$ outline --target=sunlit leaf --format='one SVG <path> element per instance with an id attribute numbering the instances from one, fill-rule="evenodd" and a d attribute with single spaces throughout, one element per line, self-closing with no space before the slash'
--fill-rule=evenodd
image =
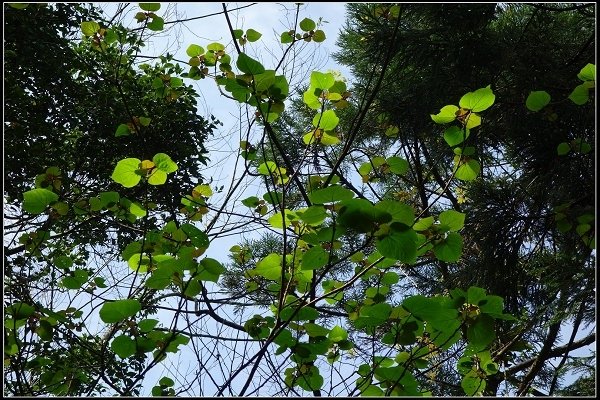
<path id="1" fill-rule="evenodd" d="M 432 114 L 430 115 L 432 119 L 435 123 L 441 124 L 445 124 L 454 121 L 456 118 L 456 113 L 459 109 L 456 105 L 447 105 L 442 108 L 438 114 Z"/>
<path id="2" fill-rule="evenodd" d="M 23 209 L 27 212 L 31 214 L 39 214 L 43 212 L 50 203 L 57 201 L 59 196 L 55 193 L 49 190 L 45 189 L 37 188 L 23 193 Z"/>
<path id="3" fill-rule="evenodd" d="M 595 81 L 595 73 L 596 69 L 594 64 L 588 63 L 586 66 L 581 69 L 577 76 L 580 80 L 585 81 Z"/>
<path id="4" fill-rule="evenodd" d="M 186 53 L 189 57 L 196 57 L 201 55 L 204 54 L 205 50 L 200 46 L 195 44 L 192 44 L 187 48 Z"/>
<path id="5" fill-rule="evenodd" d="M 489 86 L 488 87 L 479 89 L 473 92 L 470 92 L 466 94 L 460 99 L 459 106 L 463 108 L 468 109 L 474 112 L 478 112 L 483 111 L 490 107 L 495 102 L 495 96 L 493 92 Z"/>
<path id="6" fill-rule="evenodd" d="M 97 22 L 93 21 L 85 21 L 81 23 L 81 27 L 82 33 L 86 36 L 91 36 L 93 35 L 100 30 L 100 26 Z"/>
<path id="7" fill-rule="evenodd" d="M 312 71 L 310 79 L 310 87 L 314 89 L 328 90 L 333 86 L 335 82 L 335 76 L 331 73 L 323 73 L 316 71 Z"/>
<path id="8" fill-rule="evenodd" d="M 115 168 L 111 177 L 114 181 L 120 184 L 125 187 L 132 187 L 138 184 L 141 178 L 141 176 L 135 172 L 139 169 L 140 160 L 136 158 L 127 158 L 118 162 Z"/>
<path id="9" fill-rule="evenodd" d="M 468 161 L 461 164 L 457 170 L 455 175 L 458 179 L 466 181 L 474 180 L 478 175 L 481 169 L 480 165 L 478 161 L 473 159 L 469 159 Z"/>
<path id="10" fill-rule="evenodd" d="M 455 124 L 444 131 L 444 138 L 449 146 L 453 147 L 461 143 L 469 137 L 470 131 L 469 129 L 462 129 Z"/>
<path id="11" fill-rule="evenodd" d="M 336 114 L 334 110 L 327 110 L 322 113 L 319 113 L 313 117 L 313 126 L 321 129 L 326 131 L 330 131 L 334 129 L 339 123 L 339 119 Z"/>

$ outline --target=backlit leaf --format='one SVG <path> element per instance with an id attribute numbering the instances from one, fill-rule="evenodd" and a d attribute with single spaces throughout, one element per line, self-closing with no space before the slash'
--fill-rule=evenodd
<path id="1" fill-rule="evenodd" d="M 473 92 L 470 92 L 466 94 L 460 99 L 459 106 L 463 108 L 468 109 L 474 112 L 478 112 L 483 111 L 490 107 L 495 102 L 495 96 L 493 92 L 489 86 L 488 87 L 479 89 Z"/>
<path id="2" fill-rule="evenodd" d="M 442 108 L 438 114 L 432 114 L 430 115 L 432 119 L 435 123 L 441 124 L 445 124 L 454 121 L 456 118 L 456 113 L 459 108 L 454 105 L 447 105 Z"/>
<path id="3" fill-rule="evenodd" d="M 111 176 L 112 179 L 116 182 L 127 188 L 132 187 L 138 184 L 141 178 L 141 176 L 135 172 L 139 169 L 140 160 L 136 158 L 127 158 L 118 162 Z"/>
<path id="4" fill-rule="evenodd" d="M 27 212 L 31 214 L 39 214 L 43 212 L 49 204 L 58 200 L 58 195 L 50 190 L 44 189 L 38 188 L 40 189 L 34 189 L 23 193 L 24 200 L 23 203 L 23 209 Z"/>
<path id="5" fill-rule="evenodd" d="M 322 113 L 318 113 L 313 119 L 313 126 L 321 129 L 326 131 L 330 131 L 334 129 L 339 123 L 339 119 L 333 110 L 327 110 Z"/>

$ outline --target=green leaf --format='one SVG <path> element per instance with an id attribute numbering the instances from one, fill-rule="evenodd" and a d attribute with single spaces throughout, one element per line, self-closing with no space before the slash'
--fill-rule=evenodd
<path id="1" fill-rule="evenodd" d="M 170 173 L 175 172 L 178 168 L 177 164 L 166 154 L 162 153 L 158 153 L 154 155 L 153 160 L 152 160 L 156 166 L 156 168 L 166 173 Z"/>
<path id="2" fill-rule="evenodd" d="M 315 309 L 311 307 L 307 306 L 303 306 L 296 314 L 291 320 L 296 321 L 317 320 L 319 316 L 319 312 Z M 290 320 L 292 314 L 296 311 L 296 307 L 297 303 L 293 305 L 288 305 L 281 310 L 280 316 L 282 320 L 286 321 Z"/>
<path id="3" fill-rule="evenodd" d="M 251 196 L 251 197 L 245 199 L 241 201 L 243 205 L 253 208 L 258 206 L 259 204 L 260 199 L 259 198 L 255 196 Z"/>
<path id="4" fill-rule="evenodd" d="M 202 231 L 193 225 L 188 223 L 184 223 L 186 224 L 182 224 L 180 229 L 188 236 L 190 240 L 193 245 L 199 248 L 203 248 L 205 249 L 209 247 L 209 239 L 206 233 Z"/>
<path id="5" fill-rule="evenodd" d="M 571 148 L 569 144 L 565 142 L 561 142 L 557 147 L 557 154 L 560 155 L 566 155 L 571 149 Z"/>
<path id="6" fill-rule="evenodd" d="M 93 21 L 85 21 L 81 23 L 81 27 L 82 33 L 86 36 L 91 36 L 93 35 L 100 30 L 100 26 L 97 22 Z"/>
<path id="7" fill-rule="evenodd" d="M 167 173 L 159 169 L 154 169 L 151 174 L 148 178 L 148 183 L 152 185 L 161 185 L 165 183 L 167 179 Z"/>
<path id="8" fill-rule="evenodd" d="M 162 31 L 164 28 L 164 19 L 158 16 L 154 16 L 151 22 L 147 24 L 148 29 L 152 30 L 153 31 Z"/>
<path id="9" fill-rule="evenodd" d="M 284 215 L 280 212 L 275 214 L 268 219 L 268 221 L 273 228 L 283 229 L 285 222 L 285 227 L 290 226 L 291 221 L 298 219 L 298 215 L 295 212 L 288 209 L 284 209 L 285 221 L 284 220 Z"/>
<path id="10" fill-rule="evenodd" d="M 164 387 L 169 387 L 174 386 L 174 382 L 171 378 L 165 377 L 164 377 L 160 379 L 159 384 Z"/>
<path id="11" fill-rule="evenodd" d="M 298 213 L 300 218 L 303 222 L 309 225 L 317 226 L 321 224 L 325 219 L 328 215 L 323 206 L 311 206 L 304 211 Z"/>
<path id="12" fill-rule="evenodd" d="M 582 105 L 588 102 L 589 98 L 589 91 L 587 87 L 583 84 L 576 86 L 575 88 L 569 96 L 568 98 L 574 103 L 578 105 Z"/>
<path id="13" fill-rule="evenodd" d="M 417 236 L 414 230 L 407 227 L 405 230 L 393 230 L 386 236 L 377 240 L 376 245 L 377 250 L 385 257 L 403 262 L 408 264 L 412 264 L 416 262 L 417 248 Z"/>
<path id="14" fill-rule="evenodd" d="M 307 32 L 315 29 L 316 28 L 316 24 L 315 23 L 312 19 L 306 18 L 304 18 L 301 22 L 300 20 L 299 26 L 303 31 Z"/>
<path id="15" fill-rule="evenodd" d="M 293 42 L 294 40 L 293 36 L 288 32 L 286 31 L 281 34 L 280 40 L 282 44 L 288 44 Z"/>
<path id="16" fill-rule="evenodd" d="M 595 73 L 596 69 L 594 64 L 589 63 L 584 67 L 582 68 L 580 72 L 577 76 L 581 81 L 595 81 Z"/>
<path id="17" fill-rule="evenodd" d="M 400 175 L 404 174 L 408 171 L 409 167 L 409 166 L 408 162 L 404 159 L 399 157 L 394 156 L 392 157 L 387 158 L 386 163 L 388 164 L 390 171 L 391 172 L 395 174 Z"/>
<path id="18" fill-rule="evenodd" d="M 31 214 L 39 214 L 43 212 L 49 204 L 58 200 L 58 195 L 55 193 L 46 189 L 34 189 L 24 193 L 23 209 L 27 212 Z"/>
<path id="19" fill-rule="evenodd" d="M 183 295 L 189 298 L 193 298 L 198 295 L 201 291 L 201 287 L 200 282 L 196 279 L 191 278 L 193 279 L 190 279 L 182 285 Z M 218 279 L 218 275 L 215 280 L 213 279 L 209 279 L 217 283 Z"/>
<path id="20" fill-rule="evenodd" d="M 205 50 L 200 46 L 195 44 L 192 44 L 187 48 L 186 53 L 189 57 L 196 57 L 201 55 L 204 54 Z"/>
<path id="21" fill-rule="evenodd" d="M 154 12 L 160 10 L 161 5 L 159 4 L 161 3 L 139 3 L 140 8 L 145 11 Z"/>
<path id="22" fill-rule="evenodd" d="M 143 333 L 147 333 L 153 330 L 156 325 L 157 325 L 159 321 L 154 319 L 144 319 L 138 323 L 138 327 L 139 331 Z"/>
<path id="23" fill-rule="evenodd" d="M 482 288 L 472 286 L 468 288 L 467 295 L 467 302 L 471 304 L 478 305 L 480 301 L 485 299 L 486 295 L 486 291 Z"/>
<path id="24" fill-rule="evenodd" d="M 19 302 L 13 304 L 6 309 L 6 313 L 13 316 L 13 319 L 18 320 L 27 318 L 35 312 L 35 308 L 30 305 L 26 303 Z"/>
<path id="25" fill-rule="evenodd" d="M 433 225 L 434 221 L 434 217 L 430 215 L 430 217 L 421 218 L 414 224 L 413 229 L 416 231 L 424 231 L 426 230 Z"/>
<path id="26" fill-rule="evenodd" d="M 115 133 L 115 137 L 124 136 L 126 136 L 130 135 L 131 132 L 128 125 L 126 124 L 120 124 L 117 129 Z"/>
<path id="27" fill-rule="evenodd" d="M 149 126 L 151 122 L 151 118 L 148 117 L 140 116 L 139 119 L 140 124 L 145 127 L 147 127 Z"/>
<path id="28" fill-rule="evenodd" d="M 354 198 L 354 192 L 348 189 L 338 185 L 332 185 L 325 188 L 316 190 L 310 193 L 308 196 L 311 202 L 315 204 L 323 204 L 342 201 Z"/>
<path id="29" fill-rule="evenodd" d="M 486 387 L 486 381 L 479 376 L 476 371 L 469 371 L 463 378 L 461 382 L 461 386 L 465 392 L 469 396 L 474 396 L 483 393 Z"/>
<path id="30" fill-rule="evenodd" d="M 471 129 L 481 125 L 481 117 L 477 114 L 473 112 L 471 112 L 466 118 L 465 128 L 467 129 Z"/>
<path id="31" fill-rule="evenodd" d="M 139 169 L 140 160 L 136 158 L 127 158 L 118 162 L 111 176 L 112 179 L 123 186 L 128 188 L 133 187 L 139 183 L 141 176 L 135 172 Z"/>
<path id="32" fill-rule="evenodd" d="M 205 258 L 201 260 L 198 275 L 196 276 L 199 280 L 206 281 L 218 282 L 220 275 L 226 270 L 224 266 L 218 261 L 214 259 L 210 258 Z"/>
<path id="33" fill-rule="evenodd" d="M 439 113 L 435 115 L 433 114 L 430 115 L 432 119 L 435 123 L 441 124 L 445 124 L 454 121 L 456 118 L 456 113 L 459 109 L 456 105 L 446 105 L 441 109 Z"/>
<path id="34" fill-rule="evenodd" d="M 471 347 L 478 351 L 485 349 L 487 345 L 493 341 L 496 337 L 494 327 L 494 319 L 490 316 L 486 314 L 480 314 L 474 323 L 467 328 L 467 338 Z"/>
<path id="35" fill-rule="evenodd" d="M 251 42 L 255 42 L 259 40 L 261 38 L 262 34 L 259 32 L 253 29 L 248 29 L 246 32 L 246 36 L 248 41 Z"/>
<path id="36" fill-rule="evenodd" d="M 455 176 L 458 179 L 465 181 L 470 181 L 475 179 L 478 175 L 481 169 L 480 165 L 478 161 L 473 159 L 471 159 L 464 163 L 457 169 Z"/>
<path id="37" fill-rule="evenodd" d="M 141 310 L 141 303 L 135 299 L 125 299 L 105 303 L 100 310 L 99 314 L 102 321 L 106 323 L 114 323 L 122 321 L 134 315 Z"/>
<path id="38" fill-rule="evenodd" d="M 461 143 L 469 137 L 470 131 L 469 129 L 462 129 L 455 125 L 448 128 L 444 131 L 444 139 L 451 148 Z"/>
<path id="39" fill-rule="evenodd" d="M 24 9 L 28 7 L 29 5 L 29 3 L 7 3 L 9 6 L 15 9 Z"/>
<path id="40" fill-rule="evenodd" d="M 479 301 L 478 305 L 482 313 L 491 314 L 502 314 L 504 309 L 503 298 L 499 296 L 491 295 L 487 295 L 483 300 Z"/>
<path id="41" fill-rule="evenodd" d="M 343 328 L 339 326 L 335 325 L 331 330 L 328 335 L 328 337 L 331 341 L 335 343 L 347 340 L 348 336 L 348 332 Z"/>
<path id="42" fill-rule="evenodd" d="M 307 323 L 302 324 L 307 334 L 311 337 L 327 336 L 330 332 L 330 330 L 321 326 L 321 325 L 316 324 L 307 322 Z"/>
<path id="43" fill-rule="evenodd" d="M 265 72 L 265 69 L 261 63 L 255 60 L 248 56 L 244 53 L 240 53 L 237 60 L 236 64 L 240 71 L 244 72 L 246 74 L 255 75 L 260 74 Z"/>
<path id="44" fill-rule="evenodd" d="M 339 124 L 339 119 L 333 110 L 327 110 L 322 113 L 318 113 L 313 119 L 313 126 L 322 129 L 326 131 L 331 131 Z"/>
<path id="45" fill-rule="evenodd" d="M 321 30 L 316 30 L 313 35 L 313 39 L 316 43 L 320 43 L 326 40 L 326 36 L 324 32 Z"/>
<path id="46" fill-rule="evenodd" d="M 439 214 L 439 220 L 441 224 L 448 226 L 450 231 L 458 231 L 464 226 L 465 214 L 458 212 L 454 210 L 447 210 Z"/>
<path id="47" fill-rule="evenodd" d="M 130 357 L 136 353 L 136 342 L 128 336 L 124 335 L 119 336 L 114 338 L 111 344 L 111 348 L 120 358 L 124 359 Z"/>
<path id="48" fill-rule="evenodd" d="M 267 279 L 277 281 L 281 278 L 282 269 L 281 268 L 281 263 L 282 259 L 280 255 L 275 253 L 271 253 L 258 262 L 256 268 L 248 272 L 252 276 L 257 275 L 262 276 Z"/>
<path id="49" fill-rule="evenodd" d="M 302 259 L 302 263 L 301 270 L 312 270 L 320 268 L 324 266 L 327 262 L 329 258 L 329 254 L 323 248 L 319 246 L 315 246 L 306 251 L 303 255 Z"/>
<path id="50" fill-rule="evenodd" d="M 397 273 L 389 271 L 384 274 L 381 279 L 381 283 L 387 285 L 392 285 L 398 282 L 399 281 L 399 277 Z"/>
<path id="51" fill-rule="evenodd" d="M 439 260 L 452 263 L 458 261 L 462 253 L 462 249 L 463 245 L 462 237 L 458 233 L 454 232 L 447 233 L 447 237 L 440 242 L 434 245 L 433 251 L 435 255 Z"/>
<path id="52" fill-rule="evenodd" d="M 535 112 L 539 111 L 545 107 L 549 103 L 551 99 L 550 95 L 545 91 L 531 91 L 526 100 L 526 107 L 530 110 Z"/>
<path id="53" fill-rule="evenodd" d="M 136 202 L 132 202 L 130 206 L 129 211 L 134 215 L 138 217 L 143 217 L 147 214 L 146 209 L 143 208 L 140 204 Z"/>
<path id="54" fill-rule="evenodd" d="M 410 205 L 402 203 L 397 201 L 389 200 L 383 200 L 378 203 L 374 205 L 376 209 L 390 214 L 392 218 L 391 221 L 398 222 L 408 226 L 412 225 L 414 221 L 414 210 Z M 377 221 L 380 222 L 388 222 L 386 221 Z"/>
<path id="55" fill-rule="evenodd" d="M 329 90 L 335 83 L 335 76 L 331 73 L 323 73 L 316 71 L 312 71 L 310 79 L 310 87 L 308 91 L 314 92 L 314 89 Z"/>
<path id="56" fill-rule="evenodd" d="M 55 265 L 59 268 L 67 270 L 70 269 L 73 264 L 73 261 L 70 257 L 66 256 L 58 256 L 53 259 Z"/>
<path id="57" fill-rule="evenodd" d="M 483 111 L 490 107 L 495 102 L 495 96 L 489 85 L 488 87 L 479 89 L 474 92 L 470 92 L 466 94 L 460 99 L 459 106 L 463 108 L 468 109 L 474 112 L 478 112 Z"/>
<path id="58" fill-rule="evenodd" d="M 128 264 L 129 268 L 140 273 L 146 273 L 148 269 L 148 265 L 150 264 L 150 260 L 148 256 L 142 255 L 138 253 L 132 255 L 128 260 Z"/>

